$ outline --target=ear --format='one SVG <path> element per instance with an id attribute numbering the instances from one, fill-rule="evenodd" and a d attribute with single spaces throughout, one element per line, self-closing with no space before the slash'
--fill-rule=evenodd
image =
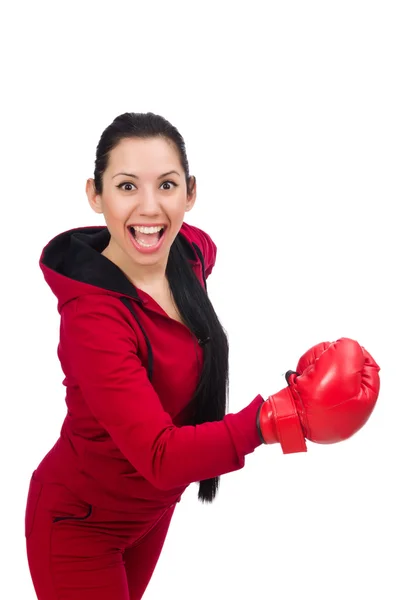
<path id="1" fill-rule="evenodd" d="M 197 191 L 197 184 L 195 176 L 191 176 L 189 179 L 189 184 L 187 194 L 187 199 L 185 211 L 186 212 L 190 211 L 193 207 L 195 203 L 196 199 Z"/>
<path id="2" fill-rule="evenodd" d="M 103 213 L 102 205 L 101 196 L 96 192 L 94 180 L 93 178 L 89 178 L 86 183 L 86 193 L 89 203 L 91 207 L 96 213 L 101 214 Z"/>

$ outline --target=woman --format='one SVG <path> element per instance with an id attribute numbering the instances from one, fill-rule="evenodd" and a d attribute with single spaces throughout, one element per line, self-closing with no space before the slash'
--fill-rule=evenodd
<path id="1" fill-rule="evenodd" d="M 177 130 L 159 115 L 127 113 L 119 116 L 103 133 L 97 148 L 94 178 L 87 181 L 86 192 L 93 211 L 104 215 L 106 227 L 86 227 L 59 234 L 44 248 L 40 263 L 45 279 L 57 297 L 61 321 L 58 355 L 65 375 L 67 413 L 59 439 L 32 475 L 27 503 L 25 530 L 30 571 L 39 600 L 69 599 L 74 600 L 134 600 L 142 598 L 158 560 L 177 503 L 190 482 L 199 482 L 199 500 L 210 503 L 216 495 L 220 475 L 242 468 L 245 457 L 263 443 L 281 442 L 285 451 L 305 451 L 302 417 L 290 401 L 292 418 L 300 433 L 289 438 L 275 423 L 275 404 L 265 403 L 260 394 L 239 413 L 226 415 L 228 376 L 228 341 L 205 290 L 205 282 L 215 263 L 216 247 L 207 233 L 184 223 L 185 212 L 193 208 L 196 197 L 196 181 L 189 171 L 184 142 Z M 292 397 L 288 387 L 280 396 L 283 407 Z M 317 354 L 309 357 L 310 365 L 318 358 Z"/>

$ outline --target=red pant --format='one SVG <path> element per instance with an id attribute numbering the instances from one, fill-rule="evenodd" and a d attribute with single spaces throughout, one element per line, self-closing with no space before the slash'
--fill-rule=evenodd
<path id="1" fill-rule="evenodd" d="M 38 600 L 137 600 L 141 599 L 153 573 L 162 549 L 176 505 L 148 516 L 144 523 L 124 514 L 90 506 L 75 496 L 66 488 L 58 484 L 39 482 L 33 475 L 30 484 L 26 510 L 25 529 L 29 567 Z"/>

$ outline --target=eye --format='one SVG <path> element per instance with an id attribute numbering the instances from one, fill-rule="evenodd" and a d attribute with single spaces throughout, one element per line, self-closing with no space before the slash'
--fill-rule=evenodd
<path id="1" fill-rule="evenodd" d="M 117 185 L 117 188 L 122 189 L 125 191 L 131 191 L 132 189 L 131 187 L 127 188 L 127 187 L 125 188 L 124 186 L 133 186 L 135 187 L 133 183 L 129 182 L 125 182 L 123 183 L 119 183 L 121 184 Z"/>
<path id="2" fill-rule="evenodd" d="M 172 181 L 164 181 L 162 185 L 168 184 L 172 184 L 175 188 L 176 187 L 179 185 Z"/>

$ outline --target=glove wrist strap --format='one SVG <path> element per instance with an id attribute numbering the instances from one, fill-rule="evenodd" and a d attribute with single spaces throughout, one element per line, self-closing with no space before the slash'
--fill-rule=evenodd
<path id="1" fill-rule="evenodd" d="M 307 448 L 300 420 L 290 388 L 285 388 L 275 395 L 268 398 L 272 411 L 275 425 L 277 430 L 278 438 L 284 454 L 302 452 L 306 452 Z"/>

